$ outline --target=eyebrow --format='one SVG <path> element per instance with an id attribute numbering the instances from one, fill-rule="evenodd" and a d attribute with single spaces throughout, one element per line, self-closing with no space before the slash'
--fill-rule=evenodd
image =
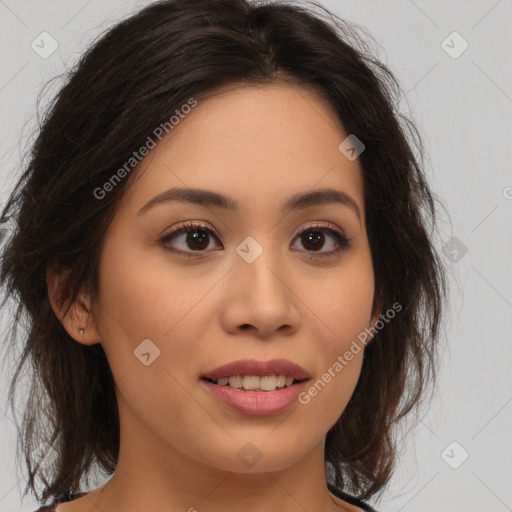
<path id="1" fill-rule="evenodd" d="M 175 187 L 161 193 L 151 199 L 140 208 L 138 215 L 141 215 L 158 205 L 174 202 L 189 203 L 209 207 L 220 208 L 226 210 L 235 211 L 239 211 L 239 202 L 234 199 L 210 190 L 184 187 Z M 298 193 L 292 196 L 281 205 L 281 215 L 293 210 L 301 210 L 309 207 L 330 204 L 339 204 L 349 208 L 356 214 L 361 223 L 361 215 L 360 210 L 355 200 L 345 192 L 331 188 L 324 188 L 305 193 Z"/>

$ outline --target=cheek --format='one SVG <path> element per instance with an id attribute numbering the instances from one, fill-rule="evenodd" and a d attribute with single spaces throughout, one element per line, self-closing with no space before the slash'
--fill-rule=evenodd
<path id="1" fill-rule="evenodd" d="M 98 316 L 96 320 L 103 347 L 107 355 L 115 377 L 122 376 L 133 369 L 139 361 L 134 352 L 143 340 L 149 339 L 158 347 L 153 352 L 158 353 L 160 343 L 156 341 L 164 327 L 161 323 L 159 306 L 162 302 L 161 292 L 157 286 L 158 269 L 151 269 L 151 264 L 138 253 L 127 237 L 118 236 L 123 230 L 116 225 L 114 234 L 110 234 L 105 240 L 99 266 L 99 280 L 100 284 Z M 169 316 L 166 331 L 171 327 L 172 318 Z"/>
<path id="2" fill-rule="evenodd" d="M 309 282 L 309 292 L 306 296 L 313 312 L 318 318 L 317 323 L 322 331 L 326 335 L 325 340 L 329 353 L 344 351 L 357 336 L 362 331 L 370 325 L 373 300 L 374 296 L 374 276 L 370 255 L 362 254 L 347 261 L 345 265 L 340 265 L 340 270 L 328 277 L 321 277 L 315 286 Z"/>
<path id="3" fill-rule="evenodd" d="M 321 293 L 308 295 L 314 305 L 313 312 L 317 318 L 316 323 L 319 343 L 316 347 L 321 347 L 317 354 L 312 356 L 317 358 L 319 373 L 302 395 L 299 401 L 310 410 L 313 429 L 329 428 L 336 422 L 348 403 L 357 384 L 362 366 L 364 350 L 365 330 L 370 325 L 374 288 L 374 277 L 370 260 L 362 257 L 359 261 L 340 269 L 336 278 L 322 281 Z"/>
<path id="4" fill-rule="evenodd" d="M 100 262 L 99 276 L 100 284 L 100 300 L 103 313 L 101 320 L 105 328 L 109 329 L 115 323 L 135 340 L 141 337 L 160 337 L 172 328 L 177 319 L 183 316 L 187 303 L 183 295 L 187 288 L 183 273 L 169 265 L 158 251 L 149 251 L 140 242 L 130 238 L 129 227 L 111 226 L 112 232 L 105 241 Z"/>
<path id="5" fill-rule="evenodd" d="M 191 286 L 187 275 L 146 256 L 112 238 L 105 244 L 100 264 L 99 318 L 97 322 L 102 342 L 118 391 L 122 397 L 118 406 L 125 409 L 127 404 L 131 411 L 136 411 L 157 429 L 172 424 L 174 418 L 188 415 L 196 420 L 196 425 L 202 424 L 199 410 L 190 411 L 189 378 L 186 370 L 197 355 L 197 347 L 190 341 L 201 335 L 194 329 L 205 322 L 195 321 L 201 314 L 200 300 L 213 283 L 199 279 L 196 286 Z M 193 316 L 188 314 L 193 310 Z"/>
<path id="6" fill-rule="evenodd" d="M 139 352 L 148 349 L 156 360 L 152 368 L 164 367 L 173 373 L 179 368 L 185 368 L 193 358 L 196 346 L 190 341 L 201 338 L 201 332 L 209 322 L 200 319 L 205 315 L 205 297 L 218 279 L 218 275 L 202 275 L 198 267 L 188 270 L 171 264 L 165 253 L 154 251 L 155 257 L 148 257 L 148 251 L 124 237 L 112 236 L 104 243 L 99 272 L 100 285 L 97 323 L 104 349 L 110 362 L 114 376 L 122 376 L 140 366 Z M 124 232 L 118 226 L 116 233 Z M 195 277 L 191 280 L 192 272 Z"/>
<path id="7" fill-rule="evenodd" d="M 155 276 L 148 267 L 144 259 L 139 258 L 135 252 L 112 239 L 106 243 L 102 254 L 99 273 L 100 285 L 101 324 L 109 341 L 117 338 L 110 331 L 112 329 L 124 331 L 123 338 L 129 337 L 135 340 L 142 336 L 146 337 L 150 334 L 147 330 L 149 326 L 154 326 L 156 307 L 159 301 L 157 293 Z"/>

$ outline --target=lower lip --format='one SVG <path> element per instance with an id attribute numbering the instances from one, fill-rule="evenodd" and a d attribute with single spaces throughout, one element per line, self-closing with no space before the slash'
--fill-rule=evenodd
<path id="1" fill-rule="evenodd" d="M 269 416 L 279 414 L 296 402 L 299 395 L 307 385 L 308 381 L 302 381 L 280 390 L 265 392 L 257 392 L 245 391 L 227 386 L 220 386 L 204 379 L 200 380 L 214 395 L 219 400 L 223 403 L 239 413 L 247 415 L 258 416 Z"/>

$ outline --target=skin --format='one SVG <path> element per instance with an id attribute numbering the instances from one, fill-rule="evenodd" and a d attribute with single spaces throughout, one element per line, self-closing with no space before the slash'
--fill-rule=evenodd
<path id="1" fill-rule="evenodd" d="M 80 499 L 58 505 L 57 512 L 208 511 L 275 512 L 361 510 L 331 495 L 327 490 L 324 457 L 325 435 L 345 409 L 361 374 L 362 350 L 306 405 L 295 403 L 285 412 L 269 417 L 243 416 L 220 403 L 200 384 L 200 374 L 237 359 L 289 359 L 307 369 L 314 383 L 348 349 L 359 333 L 376 322 L 379 314 L 371 315 L 375 279 L 365 225 L 362 169 L 358 160 L 349 161 L 337 148 L 346 135 L 330 105 L 308 87 L 274 84 L 261 87 L 248 86 L 224 88 L 204 99 L 152 150 L 130 177 L 131 186 L 126 190 L 106 237 L 99 268 L 100 294 L 94 301 L 84 290 L 66 317 L 57 298 L 62 291 L 62 271 L 48 271 L 48 291 L 54 309 L 69 334 L 80 344 L 102 343 L 115 379 L 121 426 L 121 447 L 117 471 L 107 483 Z M 240 212 L 176 202 L 156 206 L 140 216 L 136 213 L 151 198 L 175 186 L 210 189 L 240 201 Z M 187 221 L 197 221 L 213 230 L 197 259 L 169 251 L 158 241 L 173 227 Z M 280 204 L 291 195 L 331 186 L 350 195 L 359 207 L 361 218 L 350 208 L 334 203 L 281 214 Z M 350 239 L 351 246 L 322 260 L 299 232 L 313 221 L 333 226 Z M 249 235 L 263 247 L 263 253 L 250 265 L 234 250 Z M 133 353 L 144 339 L 151 339 L 161 354 L 147 367 Z M 253 467 L 246 467 L 236 455 L 250 441 L 263 455 Z M 166 245 L 190 253 L 199 245 L 180 233 Z M 323 254 L 337 248 L 336 239 L 328 233 L 320 245 Z"/>

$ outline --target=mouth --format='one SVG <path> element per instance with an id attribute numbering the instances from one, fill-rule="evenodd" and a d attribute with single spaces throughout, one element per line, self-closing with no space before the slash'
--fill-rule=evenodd
<path id="1" fill-rule="evenodd" d="M 230 410 L 240 414 L 252 416 L 269 416 L 278 414 L 297 404 L 300 395 L 311 378 L 310 374 L 300 365 L 284 359 L 275 359 L 268 361 L 260 361 L 253 359 L 244 359 L 223 365 L 200 376 L 200 383 L 210 396 Z"/>
<path id="2" fill-rule="evenodd" d="M 266 391 L 273 391 L 276 387 L 281 388 L 292 385 L 294 380 L 298 382 L 311 378 L 309 374 L 304 368 L 297 364 L 285 359 L 275 359 L 267 361 L 261 361 L 253 359 L 244 359 L 225 364 L 202 374 L 200 378 L 221 386 L 228 385 L 235 388 L 243 388 L 247 390 L 253 390 L 260 389 Z"/>
<path id="3" fill-rule="evenodd" d="M 228 409 L 242 415 L 251 416 L 271 416 L 279 414 L 295 406 L 311 378 L 308 372 L 299 365 L 283 359 L 277 359 L 265 362 L 250 359 L 238 361 L 219 367 L 201 376 L 200 383 L 209 396 Z"/>

